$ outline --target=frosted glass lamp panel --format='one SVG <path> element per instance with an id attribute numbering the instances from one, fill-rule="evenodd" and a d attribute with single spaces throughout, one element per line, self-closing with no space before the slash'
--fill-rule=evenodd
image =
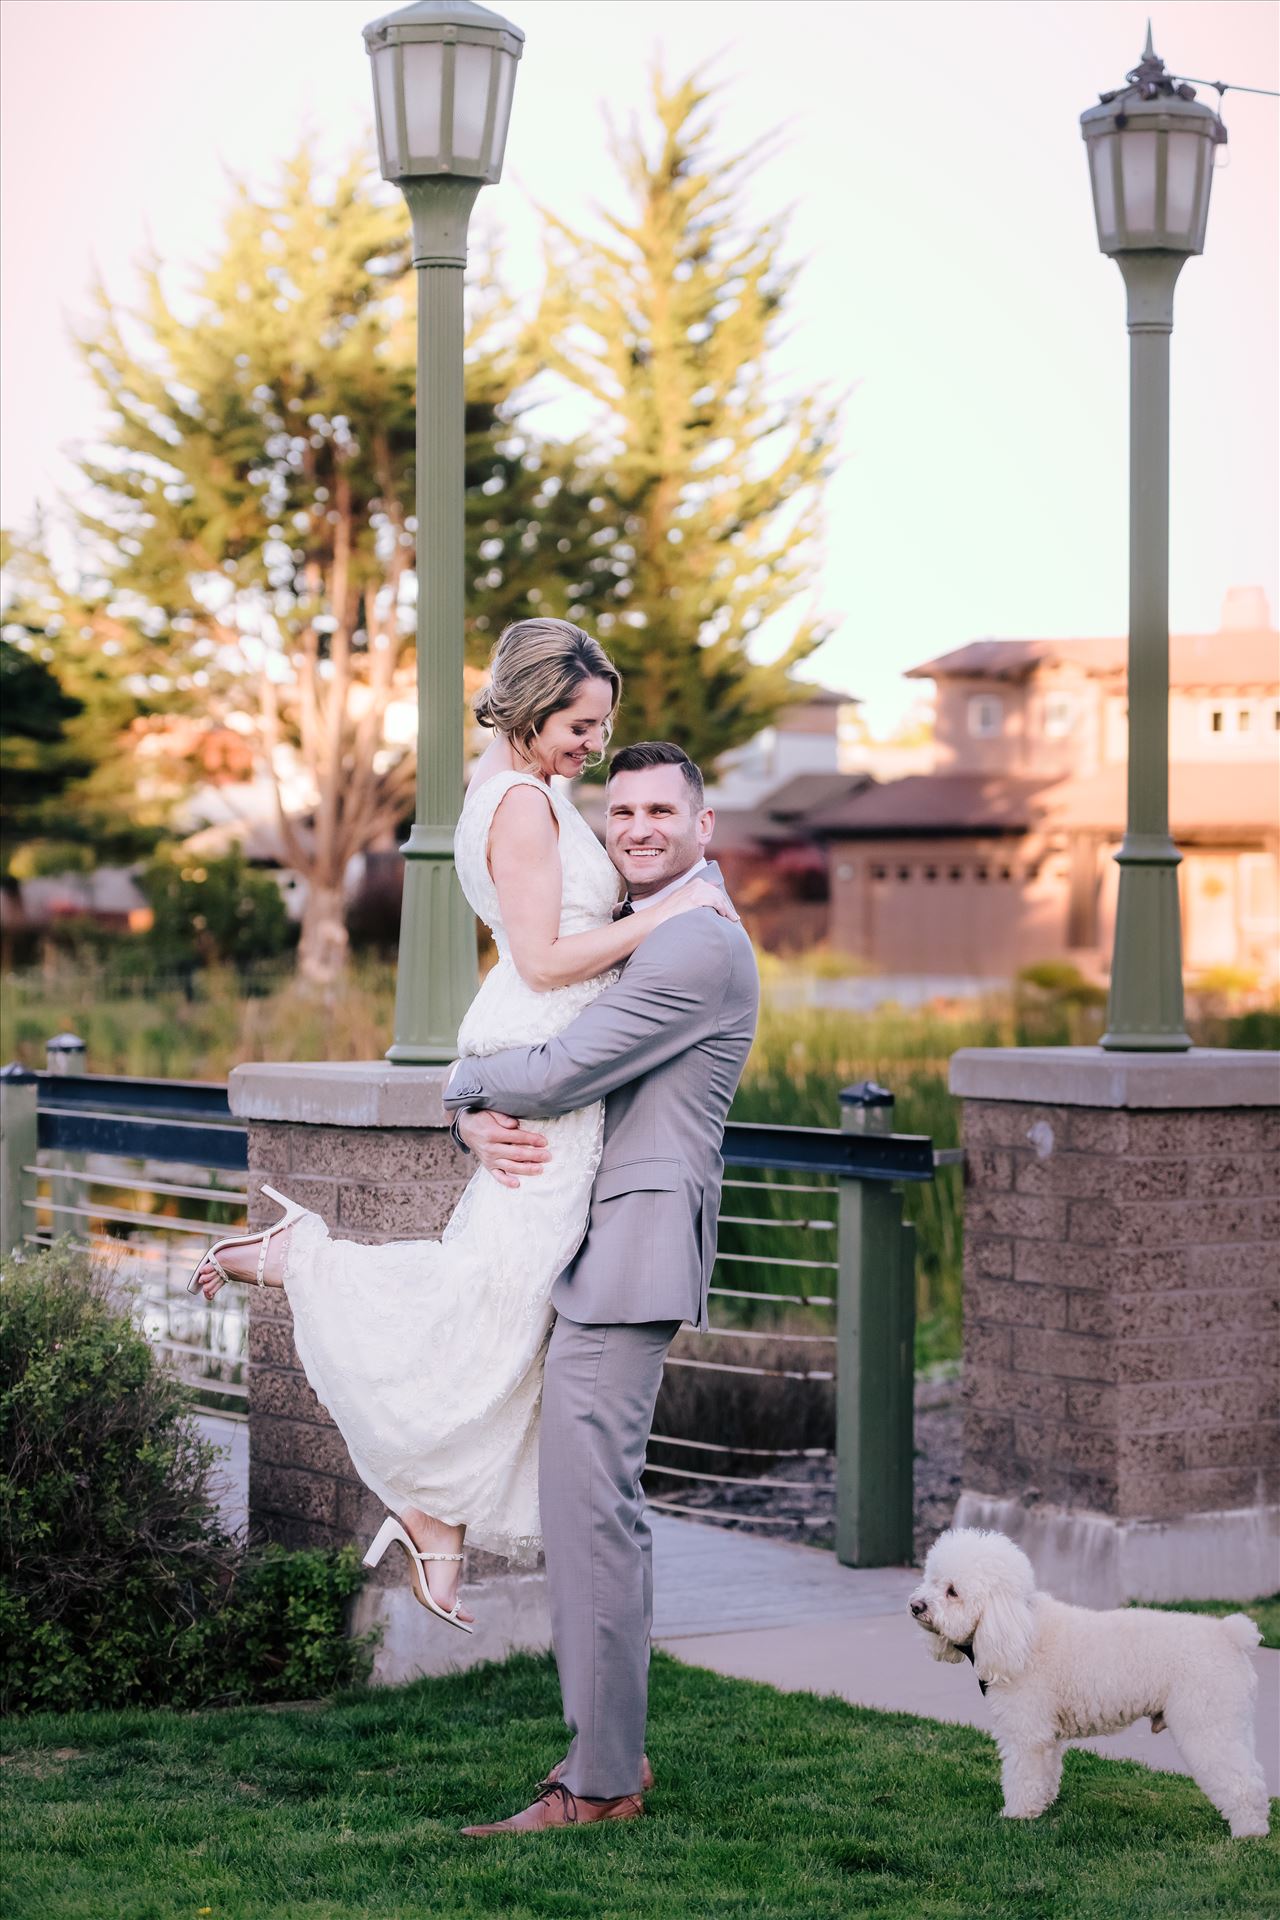
<path id="1" fill-rule="evenodd" d="M 1154 233 L 1156 228 L 1156 203 L 1157 159 L 1159 135 L 1154 131 L 1126 132 L 1120 138 L 1121 164 L 1123 184 L 1123 224 L 1128 233 Z"/>
<path id="2" fill-rule="evenodd" d="M 491 170 L 495 178 L 500 174 L 508 130 L 517 61 L 504 51 L 495 55 L 497 97 L 494 110 L 492 141 Z"/>
<path id="3" fill-rule="evenodd" d="M 1100 245 L 1104 249 L 1115 240 L 1117 229 L 1114 167 L 1116 138 L 1113 134 L 1092 140 L 1089 147 L 1096 218 Z"/>
<path id="4" fill-rule="evenodd" d="M 441 115 L 443 88 L 443 48 L 439 43 L 411 42 L 403 45 L 406 142 L 412 171 L 417 171 L 417 163 L 427 163 L 434 167 L 442 156 Z"/>
<path id="5" fill-rule="evenodd" d="M 401 144 L 397 120 L 396 97 L 396 76 L 397 54 L 395 47 L 388 46 L 375 53 L 372 59 L 381 166 L 384 177 L 393 178 L 403 171 Z"/>
<path id="6" fill-rule="evenodd" d="M 465 44 L 458 44 L 455 55 L 453 109 L 452 156 L 455 168 L 460 169 L 467 163 L 478 167 L 484 158 L 483 149 L 493 55 L 488 47 Z"/>
<path id="7" fill-rule="evenodd" d="M 1203 223 L 1197 216 L 1197 186 L 1200 175 L 1200 155 L 1206 143 L 1198 131 L 1170 131 L 1167 136 L 1166 208 L 1165 230 L 1172 237 L 1184 238 L 1189 246 L 1202 244 Z"/>

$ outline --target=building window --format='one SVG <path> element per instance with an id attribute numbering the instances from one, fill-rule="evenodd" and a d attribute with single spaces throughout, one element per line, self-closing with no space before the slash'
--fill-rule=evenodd
<path id="1" fill-rule="evenodd" d="M 1057 739 L 1066 738 L 1075 730 L 1079 716 L 1078 706 L 1074 698 L 1063 694 L 1052 694 L 1046 697 L 1044 712 L 1044 732 L 1046 737 Z"/>
<path id="2" fill-rule="evenodd" d="M 977 738 L 987 738 L 999 736 L 1003 730 L 1003 704 L 998 698 L 988 695 L 975 695 L 970 697 L 968 704 L 968 724 L 970 736 Z"/>
<path id="3" fill-rule="evenodd" d="M 1236 724 L 1238 732 L 1248 732 L 1251 726 L 1252 716 L 1251 708 L 1242 707 L 1237 710 Z"/>
<path id="4" fill-rule="evenodd" d="M 951 867 L 948 871 L 948 880 L 953 883 L 960 882 L 963 878 L 963 869 L 959 867 Z"/>
<path id="5" fill-rule="evenodd" d="M 989 869 L 984 865 L 979 865 L 975 871 L 975 876 L 977 881 L 985 883 L 989 878 Z"/>
<path id="6" fill-rule="evenodd" d="M 910 878 L 910 867 L 902 866 L 897 869 L 896 877 L 899 882 L 907 882 Z"/>
<path id="7" fill-rule="evenodd" d="M 873 881 L 883 881 L 887 879 L 887 869 L 881 865 L 873 865 L 870 870 L 871 877 Z"/>
<path id="8" fill-rule="evenodd" d="M 1005 866 L 1000 868 L 999 877 L 1002 882 L 1008 882 L 1012 881 L 1013 875 L 1011 868 Z"/>
<path id="9" fill-rule="evenodd" d="M 1280 707 L 1276 707 L 1273 712 L 1273 727 L 1275 731 L 1280 731 Z"/>
<path id="10" fill-rule="evenodd" d="M 1225 717 L 1223 710 L 1213 709 L 1210 715 L 1210 730 L 1214 733 L 1223 733 Z"/>
<path id="11" fill-rule="evenodd" d="M 923 877 L 926 882 L 936 882 L 938 878 L 938 869 L 934 866 L 926 866 L 923 870 Z"/>

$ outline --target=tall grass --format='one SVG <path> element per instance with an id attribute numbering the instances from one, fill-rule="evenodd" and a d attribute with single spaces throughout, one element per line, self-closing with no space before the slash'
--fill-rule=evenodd
<path id="1" fill-rule="evenodd" d="M 957 1013 L 887 1007 L 869 1015 L 777 1007 L 768 996 L 768 978 L 755 1045 L 732 1113 L 736 1120 L 836 1128 L 840 1123 L 839 1091 L 859 1081 L 875 1080 L 894 1094 L 892 1124 L 895 1131 L 927 1135 L 937 1148 L 959 1145 L 959 1109 L 947 1087 L 949 1057 L 958 1047 L 1014 1044 L 1013 1003 L 984 1005 Z M 953 1357 L 959 1352 L 961 1289 L 961 1196 L 958 1170 L 942 1170 L 932 1182 L 907 1184 L 903 1210 L 917 1232 L 917 1359 L 922 1364 Z M 763 1252 L 782 1235 L 726 1226 L 721 1243 L 725 1252 Z M 814 1206 L 768 1195 L 771 1217 L 813 1217 Z M 817 1236 L 809 1235 L 807 1246 L 786 1246 L 791 1257 L 819 1258 Z M 797 1269 L 782 1269 L 788 1284 L 773 1283 L 777 1291 L 793 1291 Z M 731 1213 L 747 1212 L 732 1189 Z M 833 1199 L 819 1202 L 826 1217 L 834 1217 Z M 828 1284 L 811 1291 L 830 1292 Z"/>
<path id="2" fill-rule="evenodd" d="M 110 970 L 56 960 L 46 967 L 8 974 L 0 1002 L 0 1056 L 33 1067 L 43 1067 L 45 1041 L 58 1031 L 72 1030 L 86 1042 L 88 1068 L 91 1072 L 146 1077 L 223 1080 L 233 1065 L 252 1060 L 346 1060 L 382 1057 L 390 1038 L 395 1000 L 394 967 L 382 961 L 357 961 L 339 992 L 313 993 L 300 982 L 291 967 L 263 964 L 242 972 L 232 968 L 212 968 L 183 979 L 158 977 L 143 984 L 118 980 Z"/>

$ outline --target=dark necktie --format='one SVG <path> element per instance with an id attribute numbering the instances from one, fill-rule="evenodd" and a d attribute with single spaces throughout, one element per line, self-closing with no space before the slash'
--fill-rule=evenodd
<path id="1" fill-rule="evenodd" d="M 615 911 L 613 919 L 618 920 L 633 915 L 635 908 L 629 896 Z"/>

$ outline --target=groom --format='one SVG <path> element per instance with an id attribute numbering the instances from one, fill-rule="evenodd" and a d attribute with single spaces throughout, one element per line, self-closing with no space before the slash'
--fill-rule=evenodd
<path id="1" fill-rule="evenodd" d="M 649 1779 L 643 1753 L 652 1608 L 651 1544 L 640 1481 L 667 1348 L 684 1320 L 705 1330 L 707 1293 L 715 1254 L 724 1122 L 754 1036 L 759 984 L 750 940 L 738 921 L 702 908 L 664 921 L 636 950 L 620 977 L 551 1042 L 460 1061 L 444 1095 L 459 1135 L 494 1176 L 514 1185 L 548 1157 L 540 1137 L 516 1126 L 515 1116 L 556 1115 L 605 1099 L 603 1147 L 583 1242 L 552 1290 L 556 1318 L 546 1358 L 540 1446 L 540 1494 L 553 1639 L 571 1745 L 530 1806 L 507 1820 L 463 1830 L 478 1835 L 639 1817 Z M 722 886 L 719 869 L 704 858 L 714 823 L 698 768 L 670 742 L 624 748 L 612 759 L 607 788 L 606 849 L 629 890 L 620 913 L 654 902 L 696 874 Z"/>

